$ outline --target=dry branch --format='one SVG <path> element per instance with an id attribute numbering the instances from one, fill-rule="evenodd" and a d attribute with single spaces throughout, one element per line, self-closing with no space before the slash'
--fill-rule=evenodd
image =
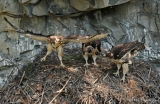
<path id="1" fill-rule="evenodd" d="M 47 104 L 53 104 L 53 102 L 60 94 L 67 85 L 70 79 L 71 79 L 71 75 L 68 80 L 67 80 L 65 84 L 62 88 L 62 90 L 61 88 L 58 92 L 57 90 L 58 94 Z"/>

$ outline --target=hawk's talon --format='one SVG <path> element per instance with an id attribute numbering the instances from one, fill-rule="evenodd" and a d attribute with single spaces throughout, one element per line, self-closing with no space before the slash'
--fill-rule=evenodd
<path id="1" fill-rule="evenodd" d="M 115 76 L 119 76 L 119 71 L 116 72 L 112 74 L 115 74 Z"/>
<path id="2" fill-rule="evenodd" d="M 125 81 L 125 76 L 123 76 L 121 80 L 124 84 Z"/>
<path id="3" fill-rule="evenodd" d="M 42 59 L 41 57 L 41 62 L 44 61 L 46 61 L 46 58 L 44 56 Z"/>
<path id="4" fill-rule="evenodd" d="M 98 67 L 100 66 L 96 63 L 94 63 L 94 66 Z"/>
<path id="5" fill-rule="evenodd" d="M 61 64 L 60 67 L 65 68 L 65 65 L 63 64 Z"/>
<path id="6" fill-rule="evenodd" d="M 90 64 L 86 64 L 88 63 L 84 64 L 85 67 L 86 65 L 87 69 Z"/>

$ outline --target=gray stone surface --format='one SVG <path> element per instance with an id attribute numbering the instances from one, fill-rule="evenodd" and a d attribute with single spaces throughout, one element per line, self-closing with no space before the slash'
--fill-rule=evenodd
<path id="1" fill-rule="evenodd" d="M 45 44 L 37 41 L 26 38 L 13 30 L 3 19 L 4 16 L 16 26 L 26 30 L 45 35 L 57 34 L 67 36 L 70 34 L 92 35 L 98 32 L 105 32 L 111 34 L 110 36 L 102 40 L 102 46 L 105 50 L 109 50 L 112 46 L 124 42 L 137 40 L 145 42 L 147 47 L 144 51 L 139 54 L 137 58 L 146 59 L 144 60 L 159 62 L 160 56 L 160 18 L 160 1 L 158 0 L 95 0 L 1 0 L 0 3 L 0 46 L 0 88 L 17 74 L 19 69 L 20 69 L 26 64 L 32 62 L 38 53 L 44 48 Z M 82 45 L 70 43 L 65 47 L 70 48 L 79 47 Z"/>
<path id="2" fill-rule="evenodd" d="M 80 11 L 84 11 L 93 9 L 104 8 L 110 6 L 112 6 L 125 3 L 129 1 L 130 0 L 70 0 L 70 2 L 71 6 L 75 8 L 76 10 Z"/>
<path id="3" fill-rule="evenodd" d="M 42 0 L 40 3 L 34 6 L 33 7 L 32 14 L 37 16 L 41 16 L 49 14 L 48 13 L 47 9 L 48 9 L 47 1 L 46 0 Z"/>
<path id="4" fill-rule="evenodd" d="M 23 6 L 16 0 L 1 0 L 0 3 L 0 12 L 5 12 L 10 13 L 15 15 L 19 15 L 23 14 Z"/>

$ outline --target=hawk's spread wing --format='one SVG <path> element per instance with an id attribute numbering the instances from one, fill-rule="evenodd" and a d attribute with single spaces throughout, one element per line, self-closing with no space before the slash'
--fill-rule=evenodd
<path id="1" fill-rule="evenodd" d="M 52 40 L 53 43 L 56 38 L 57 43 L 58 41 L 60 45 L 61 44 L 65 44 L 69 42 L 80 43 L 85 43 L 89 42 L 103 38 L 107 36 L 107 34 L 98 34 L 91 36 L 85 36 L 73 35 L 65 37 L 64 36 L 60 36 L 52 35 L 48 37 L 49 36 L 45 36 L 41 34 L 37 34 L 30 31 L 24 31 L 23 29 L 19 28 L 18 28 L 15 26 L 10 22 L 8 20 L 5 16 L 4 19 L 11 27 L 13 27 L 17 32 L 21 33 L 25 33 L 23 35 L 30 38 L 32 37 L 32 39 L 41 41 L 45 41 L 45 42 L 49 40 L 47 39 Z"/>
<path id="2" fill-rule="evenodd" d="M 97 40 L 103 38 L 104 38 L 108 35 L 106 34 L 95 34 L 97 35 L 89 36 L 80 37 L 74 38 L 76 39 L 66 37 L 63 41 L 65 42 L 65 41 L 69 42 L 80 43 L 85 43 Z"/>

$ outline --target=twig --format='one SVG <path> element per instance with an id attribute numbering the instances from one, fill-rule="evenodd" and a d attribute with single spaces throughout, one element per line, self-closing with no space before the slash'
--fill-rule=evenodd
<path id="1" fill-rule="evenodd" d="M 140 75 L 138 74 L 137 74 L 139 77 L 136 77 L 134 75 L 130 75 L 128 74 L 127 76 L 130 76 L 131 78 L 134 78 L 137 79 L 139 82 L 144 83 L 146 84 L 146 81 L 142 77 L 140 77 Z M 140 77 L 140 78 L 139 77 Z"/>
<path id="2" fill-rule="evenodd" d="M 151 68 L 150 68 L 148 76 L 148 82 L 150 78 Z"/>
<path id="3" fill-rule="evenodd" d="M 20 86 L 21 83 L 24 77 L 25 73 L 25 71 L 24 71 L 22 76 L 18 85 Z"/>
<path id="4" fill-rule="evenodd" d="M 90 95 L 88 95 L 88 104 L 92 104 L 90 102 Z"/>
<path id="5" fill-rule="evenodd" d="M 31 90 L 35 95 L 36 93 L 36 92 L 32 87 L 28 85 L 28 82 L 27 85 Z"/>
<path id="6" fill-rule="evenodd" d="M 41 95 L 42 96 L 39 104 L 42 104 L 44 93 L 45 93 L 43 89 L 43 91 Z"/>
<path id="7" fill-rule="evenodd" d="M 156 90 L 156 94 L 157 96 L 156 97 L 158 98 L 158 93 L 160 93 L 160 90 L 159 92 L 160 85 L 156 88 L 155 92 Z"/>
<path id="8" fill-rule="evenodd" d="M 44 96 L 44 100 L 45 98 L 46 102 L 50 102 L 49 101 L 45 95 Z"/>
<path id="9" fill-rule="evenodd" d="M 45 85 L 42 92 L 41 97 L 42 95 L 40 103 L 38 104 L 42 104 L 43 99 L 45 91 L 44 91 L 46 84 Z"/>
<path id="10" fill-rule="evenodd" d="M 34 104 L 38 104 L 39 100 L 40 101 L 39 97 L 35 103 L 34 101 Z"/>
<path id="11" fill-rule="evenodd" d="M 2 92 L 7 94 L 5 95 L 8 99 L 7 100 L 8 103 L 12 97 L 11 95 L 9 98 L 9 94 L 12 92 L 9 92 L 13 90 L 11 89 L 15 86 L 14 85 L 12 86 L 7 88 L 7 92 Z"/>
<path id="12" fill-rule="evenodd" d="M 109 73 L 107 73 L 105 77 L 104 76 L 103 81 L 108 77 Z"/>
<path id="13" fill-rule="evenodd" d="M 31 97 L 27 95 L 29 94 L 25 93 L 27 92 L 25 91 L 21 89 L 20 89 L 22 93 L 26 96 L 28 104 L 30 103 L 30 100 L 28 100 L 32 98 Z"/>
<path id="14" fill-rule="evenodd" d="M 67 80 L 65 84 L 62 88 L 62 90 L 61 88 L 58 92 L 57 90 L 58 94 L 47 104 L 54 104 L 52 102 L 58 97 L 63 90 L 67 85 L 70 79 L 71 79 L 71 75 L 68 80 Z"/>
<path id="15" fill-rule="evenodd" d="M 79 102 L 82 98 L 81 94 L 80 97 L 77 101 L 76 104 L 80 103 Z"/>
<path id="16" fill-rule="evenodd" d="M 104 72 L 93 82 L 93 84 L 97 83 L 98 80 L 103 76 Z"/>
<path id="17" fill-rule="evenodd" d="M 138 77 L 133 76 L 141 82 L 146 84 L 146 80 L 143 78 L 141 77 L 146 75 L 144 75 L 139 71 L 137 69 L 136 75 L 137 73 Z M 143 75 L 138 74 L 141 73 Z"/>

